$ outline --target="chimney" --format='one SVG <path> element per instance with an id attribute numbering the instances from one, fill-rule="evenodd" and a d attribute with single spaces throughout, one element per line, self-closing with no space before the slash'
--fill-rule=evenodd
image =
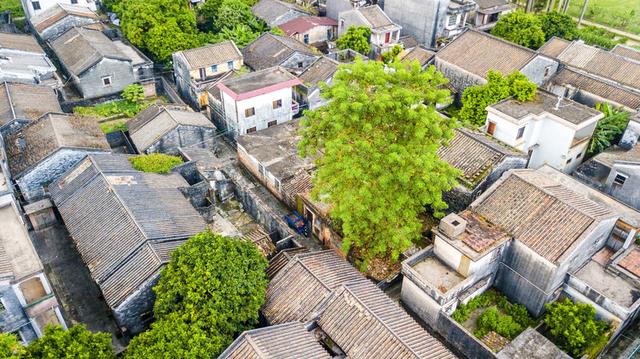
<path id="1" fill-rule="evenodd" d="M 443 218 L 440 222 L 438 227 L 441 232 L 447 236 L 451 238 L 455 238 L 462 234 L 466 230 L 467 221 L 460 216 L 454 213 L 452 213 Z"/>

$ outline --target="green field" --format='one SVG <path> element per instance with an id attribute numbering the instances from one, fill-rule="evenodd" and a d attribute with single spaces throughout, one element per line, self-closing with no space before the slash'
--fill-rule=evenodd
<path id="1" fill-rule="evenodd" d="M 589 0 L 585 15 L 585 19 L 631 33 L 640 35 L 640 0 Z M 577 17 L 579 17 L 584 0 L 571 0 L 569 7 L 568 14 Z"/>

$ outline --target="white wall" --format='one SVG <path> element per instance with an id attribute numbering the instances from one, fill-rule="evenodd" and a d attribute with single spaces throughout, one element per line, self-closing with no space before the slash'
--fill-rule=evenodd
<path id="1" fill-rule="evenodd" d="M 25 12 L 26 17 L 29 18 L 42 12 L 47 9 L 52 7 L 59 3 L 62 4 L 72 4 L 72 0 L 21 0 L 23 8 Z M 92 11 L 97 11 L 97 0 L 78 0 L 72 5 L 84 6 L 89 7 Z M 34 3 L 39 3 L 40 7 L 40 10 L 34 10 Z"/>
<path id="2" fill-rule="evenodd" d="M 244 100 L 238 101 L 233 100 L 228 94 L 221 90 L 227 122 L 233 122 L 229 125 L 236 127 L 238 135 L 242 135 L 247 133 L 247 129 L 255 127 L 257 131 L 268 128 L 268 122 L 275 121 L 279 124 L 290 121 L 293 115 L 292 110 L 292 88 L 289 87 Z M 255 115 L 249 117 L 245 117 L 245 110 L 252 107 L 255 109 Z M 278 109 L 273 109 L 273 101 L 282 100 L 282 107 Z"/>

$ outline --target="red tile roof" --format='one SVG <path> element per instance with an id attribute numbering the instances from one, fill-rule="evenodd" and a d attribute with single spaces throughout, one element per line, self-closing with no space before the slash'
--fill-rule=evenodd
<path id="1" fill-rule="evenodd" d="M 618 263 L 621 267 L 636 275 L 640 277 L 640 248 L 637 248 L 632 251 Z"/>
<path id="2" fill-rule="evenodd" d="M 288 36 L 298 33 L 303 33 L 317 26 L 337 26 L 337 21 L 327 17 L 323 17 L 311 16 L 309 17 L 302 17 L 296 18 L 285 23 L 279 26 Z"/>

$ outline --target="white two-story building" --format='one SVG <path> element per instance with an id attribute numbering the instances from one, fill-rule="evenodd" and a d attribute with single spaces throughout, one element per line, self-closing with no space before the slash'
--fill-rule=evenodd
<path id="1" fill-rule="evenodd" d="M 34 16 L 39 14 L 46 10 L 59 4 L 78 5 L 87 7 L 93 11 L 98 11 L 98 6 L 99 0 L 21 0 L 22 6 L 24 10 L 25 16 L 29 19 Z"/>
<path id="2" fill-rule="evenodd" d="M 546 164 L 566 173 L 571 173 L 582 161 L 587 150 L 590 140 L 598 122 L 605 115 L 598 111 L 568 99 L 564 99 L 543 91 L 538 91 L 535 99 L 527 102 L 521 102 L 514 99 L 507 99 L 487 108 L 488 114 L 485 126 L 486 132 L 498 140 L 530 155 L 528 168 L 537 169 Z"/>
<path id="3" fill-rule="evenodd" d="M 293 100 L 293 88 L 297 85 L 301 85 L 301 81 L 296 77 L 280 67 L 275 67 L 242 75 L 224 80 L 209 91 L 209 102 L 212 118 L 219 128 L 226 130 L 230 137 L 234 139 L 238 136 L 254 132 L 292 120 L 293 116 L 299 112 L 299 104 Z"/>

